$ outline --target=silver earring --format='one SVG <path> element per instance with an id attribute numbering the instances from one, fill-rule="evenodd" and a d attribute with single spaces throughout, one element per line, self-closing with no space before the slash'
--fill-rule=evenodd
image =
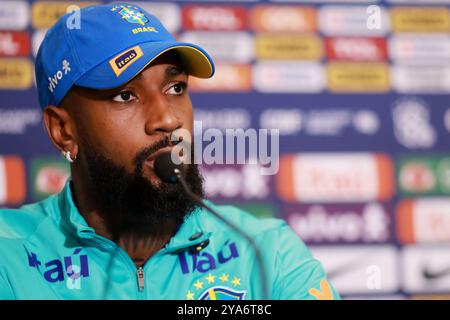
<path id="1" fill-rule="evenodd" d="M 76 159 L 76 157 L 72 159 L 71 154 L 71 152 L 69 151 L 64 152 L 64 150 L 62 153 L 63 155 L 69 163 L 73 163 Z"/>

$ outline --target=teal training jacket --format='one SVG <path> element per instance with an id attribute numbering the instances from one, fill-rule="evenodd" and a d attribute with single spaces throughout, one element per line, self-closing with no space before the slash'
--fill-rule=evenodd
<path id="1" fill-rule="evenodd" d="M 93 228 L 89 227 L 73 202 L 70 178 L 62 191 L 40 202 L 24 206 L 19 209 L 0 209 L 0 299 L 134 299 L 219 300 L 262 299 L 263 295 L 259 271 L 254 252 L 247 241 L 205 210 L 199 208 L 187 218 L 167 245 L 148 260 L 143 267 L 137 268 L 127 253 L 113 242 L 96 234 Z M 269 299 L 338 299 L 339 295 L 328 281 L 320 262 L 313 257 L 307 247 L 282 219 L 259 219 L 233 206 L 218 206 L 208 202 L 223 216 L 245 229 L 260 248 L 267 271 L 266 277 L 268 285 Z"/>

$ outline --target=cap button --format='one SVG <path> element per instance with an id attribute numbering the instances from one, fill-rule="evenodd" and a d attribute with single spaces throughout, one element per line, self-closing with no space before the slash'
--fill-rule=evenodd
<path id="1" fill-rule="evenodd" d="M 204 234 L 200 232 L 198 233 L 196 233 L 191 236 L 190 236 L 189 240 L 192 241 L 193 241 L 199 238 Z"/>

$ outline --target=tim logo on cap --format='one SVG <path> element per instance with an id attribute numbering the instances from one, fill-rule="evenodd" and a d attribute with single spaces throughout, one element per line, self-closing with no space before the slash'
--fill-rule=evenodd
<path id="1" fill-rule="evenodd" d="M 110 60 L 109 63 L 117 77 L 122 73 L 133 63 L 141 57 L 143 56 L 143 54 L 142 50 L 139 46 L 135 46 L 135 47 L 126 50 L 126 51 L 119 54 Z"/>
<path id="2" fill-rule="evenodd" d="M 116 11 L 119 9 L 121 10 L 117 12 L 122 16 L 122 18 L 131 23 L 135 23 L 143 25 L 148 22 L 148 20 L 146 16 L 136 7 L 120 5 L 112 8 L 111 11 Z"/>

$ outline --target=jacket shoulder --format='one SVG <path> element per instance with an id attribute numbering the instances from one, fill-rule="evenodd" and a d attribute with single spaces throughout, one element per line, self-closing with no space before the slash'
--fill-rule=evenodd
<path id="1" fill-rule="evenodd" d="M 0 239 L 8 239 L 12 240 L 16 239 L 26 239 L 35 232 L 38 227 L 45 219 L 49 217 L 48 210 L 49 200 L 47 199 L 40 202 L 25 205 L 17 209 L 0 209 Z"/>

